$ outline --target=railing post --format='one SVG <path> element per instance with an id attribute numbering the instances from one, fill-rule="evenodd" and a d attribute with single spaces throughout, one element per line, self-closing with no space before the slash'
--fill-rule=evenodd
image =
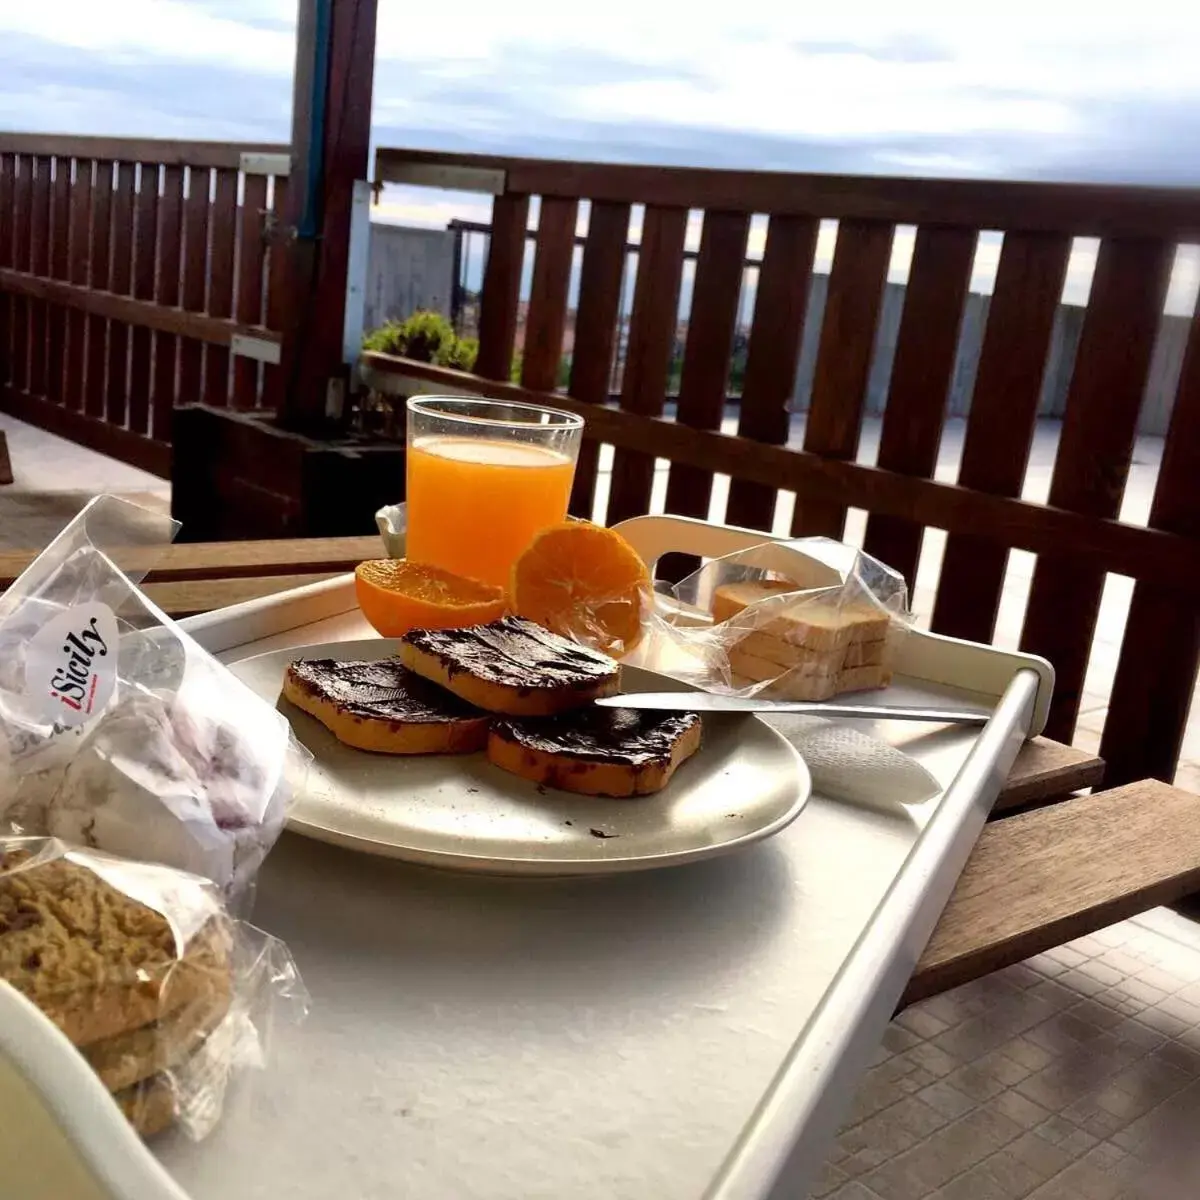
<path id="1" fill-rule="evenodd" d="M 288 428 L 314 430 L 340 421 L 346 380 L 342 341 L 355 181 L 367 179 L 377 11 L 377 0 L 300 0 L 293 113 L 292 162 L 287 218 L 288 271 L 282 330 L 283 401 L 279 421 Z"/>

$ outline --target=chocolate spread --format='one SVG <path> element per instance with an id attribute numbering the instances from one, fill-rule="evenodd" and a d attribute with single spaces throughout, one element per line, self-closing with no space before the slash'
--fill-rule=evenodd
<path id="1" fill-rule="evenodd" d="M 378 720 L 410 723 L 435 722 L 483 716 L 478 710 L 452 694 L 405 669 L 397 658 L 388 658 L 374 661 L 300 660 L 289 665 L 289 674 L 292 680 L 311 695 L 327 700 L 349 714 Z"/>
<path id="2" fill-rule="evenodd" d="M 456 629 L 410 631 L 403 640 L 416 649 L 437 658 L 451 676 L 466 673 L 485 682 L 527 690 L 542 689 L 587 688 L 618 675 L 619 668 L 614 659 L 552 633 L 532 622 L 518 617 L 508 616 L 486 625 Z"/>
<path id="3" fill-rule="evenodd" d="M 637 768 L 670 761 L 673 748 L 680 737 L 701 721 L 697 714 L 624 709 L 595 706 L 552 718 L 532 720 L 497 719 L 492 728 L 493 734 L 529 750 L 598 762 L 626 765 Z"/>

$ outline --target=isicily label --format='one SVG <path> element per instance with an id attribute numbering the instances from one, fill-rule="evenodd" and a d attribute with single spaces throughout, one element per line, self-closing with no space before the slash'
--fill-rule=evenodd
<path id="1" fill-rule="evenodd" d="M 27 697 L 47 719 L 60 726 L 71 728 L 83 724 L 105 708 L 113 695 L 117 679 L 118 627 L 114 612 L 104 603 L 93 601 L 63 611 L 41 628 L 27 646 L 25 664 L 25 689 Z"/>

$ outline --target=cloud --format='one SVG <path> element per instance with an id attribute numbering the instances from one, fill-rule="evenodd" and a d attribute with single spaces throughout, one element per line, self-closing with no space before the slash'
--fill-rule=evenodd
<path id="1" fill-rule="evenodd" d="M 1191 51 L 1200 39 L 1200 7 L 1159 0 L 1117 8 L 1027 0 L 1006 0 L 1003 22 L 974 6 L 925 0 L 869 0 L 815 8 L 788 0 L 759 0 L 753 7 L 702 0 L 611 0 L 587 8 L 543 0 L 461 0 L 443 15 L 384 0 L 380 11 L 374 121 L 376 142 L 446 149 L 781 169 L 1200 183 L 1200 158 L 1185 149 L 1200 144 L 1200 80 Z M 16 129 L 217 138 L 287 139 L 296 17 L 291 0 L 54 0 L 0 0 L 0 125 Z"/>

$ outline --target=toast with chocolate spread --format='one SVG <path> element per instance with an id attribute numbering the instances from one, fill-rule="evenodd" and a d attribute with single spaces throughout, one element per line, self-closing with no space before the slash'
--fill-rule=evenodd
<path id="1" fill-rule="evenodd" d="M 467 753 L 482 749 L 486 743 L 489 717 L 468 703 L 407 670 L 397 657 L 373 661 L 299 660 L 289 665 L 282 690 L 286 699 L 321 722 L 343 743 L 370 752 L 400 755 Z"/>
<path id="2" fill-rule="evenodd" d="M 613 695 L 619 690 L 620 668 L 610 657 L 557 635 L 528 620 L 509 615 L 489 624 L 457 629 L 413 630 L 400 639 L 399 656 L 405 667 L 479 709 L 498 714 L 536 717 L 553 715 L 585 706 L 600 697 Z"/>
<path id="3" fill-rule="evenodd" d="M 488 739 L 488 758 L 495 766 L 541 784 L 586 795 L 628 797 L 652 794 L 664 788 L 678 767 L 700 748 L 702 725 L 697 714 L 595 707 L 542 720 L 496 720 Z"/>

